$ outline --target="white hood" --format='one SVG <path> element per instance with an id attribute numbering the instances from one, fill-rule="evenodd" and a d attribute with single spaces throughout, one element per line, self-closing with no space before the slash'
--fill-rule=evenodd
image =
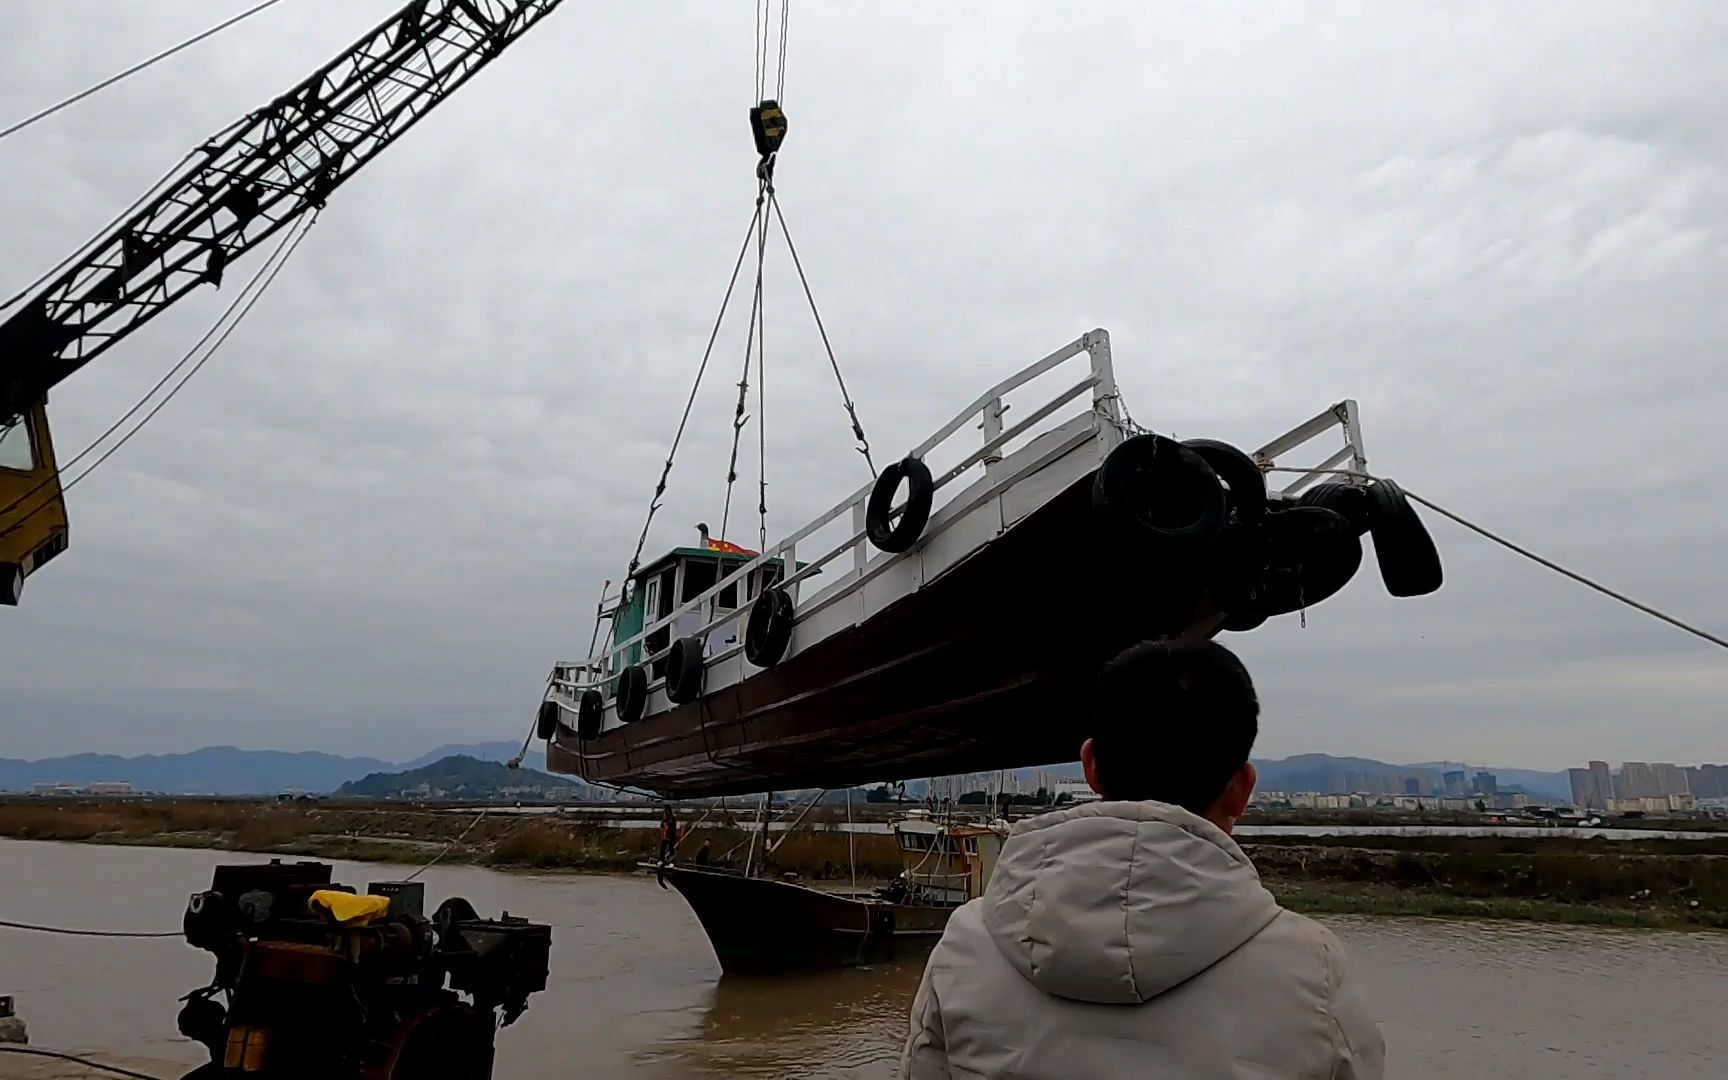
<path id="1" fill-rule="evenodd" d="M 1277 916 L 1280 910 L 1237 843 L 1215 825 L 1177 806 L 1155 802 L 1099 802 L 1044 815 L 1016 826 L 1004 847 L 982 902 L 984 924 L 996 946 L 1018 972 L 1045 993 L 1081 1002 L 1141 1004 L 1194 977 L 1253 938 Z"/>

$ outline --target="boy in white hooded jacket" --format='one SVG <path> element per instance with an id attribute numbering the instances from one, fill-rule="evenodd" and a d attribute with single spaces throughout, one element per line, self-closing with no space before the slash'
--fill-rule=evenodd
<path id="1" fill-rule="evenodd" d="M 1249 756 L 1257 733 L 1258 704 L 1248 672 L 1228 649 L 1209 641 L 1148 642 L 1123 653 L 1100 673 L 1082 761 L 1088 783 L 1104 800 L 1031 819 L 1014 827 L 984 896 L 957 910 L 928 962 L 915 1002 L 901 1069 L 907 1079 L 1057 1080 L 1124 1077 L 1164 1080 L 1379 1079 L 1384 1073 L 1384 1043 L 1345 970 L 1343 948 L 1329 930 L 1278 905 L 1229 833 L 1251 798 L 1256 778 Z"/>

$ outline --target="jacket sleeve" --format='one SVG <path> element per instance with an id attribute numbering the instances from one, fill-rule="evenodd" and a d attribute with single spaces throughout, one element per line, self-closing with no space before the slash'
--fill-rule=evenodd
<path id="1" fill-rule="evenodd" d="M 1327 953 L 1330 994 L 1329 1010 L 1332 1018 L 1336 1048 L 1335 1064 L 1331 1075 L 1334 1080 L 1382 1080 L 1385 1074 L 1386 1049 L 1382 1034 L 1368 1010 L 1360 985 L 1347 974 L 1342 945 L 1328 934 Z"/>
<path id="2" fill-rule="evenodd" d="M 899 1075 L 904 1080 L 950 1080 L 951 1074 L 948 1064 L 940 1007 L 932 977 L 933 962 L 927 964 L 912 1007 L 908 1037 L 902 1055 Z"/>

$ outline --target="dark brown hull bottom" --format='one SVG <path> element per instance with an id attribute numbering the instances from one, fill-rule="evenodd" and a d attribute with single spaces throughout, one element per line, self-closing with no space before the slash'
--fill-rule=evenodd
<path id="1" fill-rule="evenodd" d="M 672 865 L 654 868 L 663 886 L 675 887 L 694 910 L 726 974 L 760 973 L 875 963 L 928 949 L 936 943 L 953 909 L 895 904 L 859 895 L 827 892 L 794 883 L 696 867 Z"/>
<path id="2" fill-rule="evenodd" d="M 808 787 L 834 788 L 875 781 L 1021 767 L 1073 760 L 1079 753 L 1089 682 L 1099 666 L 1127 646 L 1151 637 L 1216 631 L 1196 575 L 1190 568 L 1159 565 L 1154 555 L 1113 545 L 1094 524 L 1088 476 L 942 576 L 870 619 L 738 684 L 581 744 L 579 749 L 550 744 L 547 759 L 552 770 L 610 783 L 636 785 L 670 796 L 701 796 Z"/>

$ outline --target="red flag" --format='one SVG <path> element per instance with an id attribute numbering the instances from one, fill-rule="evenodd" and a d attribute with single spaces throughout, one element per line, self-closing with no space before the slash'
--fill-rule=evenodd
<path id="1" fill-rule="evenodd" d="M 759 552 L 744 548 L 725 540 L 710 538 L 707 542 L 707 549 L 725 553 L 754 557 L 759 556 Z"/>

